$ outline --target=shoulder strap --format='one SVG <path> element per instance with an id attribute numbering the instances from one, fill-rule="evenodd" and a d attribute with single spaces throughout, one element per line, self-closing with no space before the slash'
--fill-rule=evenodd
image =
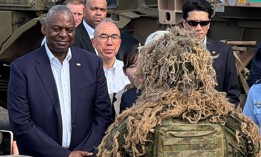
<path id="1" fill-rule="evenodd" d="M 233 50 L 235 58 L 238 62 L 239 63 L 238 65 L 236 64 L 237 71 L 239 75 L 240 79 L 246 94 L 247 96 L 249 89 L 249 87 L 246 80 L 247 80 L 247 76 L 249 75 L 250 71 L 246 68 L 244 67 L 236 52 L 234 51 Z M 242 73 L 240 70 L 238 69 L 242 69 Z M 243 75 L 244 73 L 244 77 Z"/>

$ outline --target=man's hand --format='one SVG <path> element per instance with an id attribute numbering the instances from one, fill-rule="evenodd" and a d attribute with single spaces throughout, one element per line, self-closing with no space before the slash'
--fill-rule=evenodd
<path id="1" fill-rule="evenodd" d="M 68 156 L 71 157 L 79 157 L 92 156 L 93 154 L 93 153 L 85 151 L 72 151 L 70 155 Z"/>
<path id="2" fill-rule="evenodd" d="M 16 141 L 13 141 L 12 146 L 12 155 L 19 155 L 19 151 L 17 146 Z"/>

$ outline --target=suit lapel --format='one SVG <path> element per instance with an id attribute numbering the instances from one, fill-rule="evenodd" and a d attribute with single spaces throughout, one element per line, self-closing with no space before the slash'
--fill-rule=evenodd
<path id="1" fill-rule="evenodd" d="M 211 42 L 212 41 L 207 38 L 207 40 L 206 44 L 207 48 L 212 55 L 212 52 L 214 48 L 213 47 L 213 43 Z"/>
<path id="2" fill-rule="evenodd" d="M 61 145 L 62 143 L 62 127 L 61 112 L 60 107 L 58 94 L 56 85 L 51 68 L 50 62 L 46 52 L 44 44 L 40 49 L 37 57 L 36 58 L 36 67 L 38 73 L 41 79 L 47 93 L 53 105 L 57 115 L 58 127 L 58 135 L 59 133 L 58 140 L 58 141 Z"/>
<path id="3" fill-rule="evenodd" d="M 216 47 L 214 46 L 216 46 L 212 40 L 208 38 L 207 39 L 206 45 L 208 50 L 211 54 L 213 56 L 215 56 L 219 53 L 217 52 L 216 51 Z"/>
<path id="4" fill-rule="evenodd" d="M 212 39 L 207 39 L 207 45 L 206 43 L 207 48 L 212 56 L 218 56 L 219 54 L 219 52 L 216 52 L 217 47 L 216 46 Z M 213 64 L 213 68 L 216 69 L 214 70 L 219 69 L 219 64 L 221 63 L 217 61 L 217 58 L 214 58 L 213 61 L 212 66 Z"/>
<path id="5" fill-rule="evenodd" d="M 59 100 L 56 85 L 51 68 L 50 62 L 45 50 L 44 46 L 42 46 L 39 53 L 37 54 L 39 54 L 36 59 L 36 62 L 39 64 L 36 64 L 36 68 L 48 94 L 50 99 L 53 104 L 57 104 L 59 105 L 55 105 L 55 109 L 60 111 L 59 102 Z"/>
<path id="6" fill-rule="evenodd" d="M 70 77 L 71 95 L 71 103 L 72 117 L 72 121 L 73 123 L 73 119 L 78 103 L 78 98 L 80 90 L 82 78 L 83 73 L 82 66 L 83 66 L 79 57 L 75 51 L 75 49 L 73 48 L 71 48 L 72 53 L 72 57 L 70 61 Z"/>
<path id="7" fill-rule="evenodd" d="M 81 34 L 82 39 L 86 45 L 85 46 L 89 49 L 87 50 L 93 53 L 95 53 L 95 51 L 92 45 L 92 43 L 87 31 L 84 26 L 83 23 L 83 21 L 79 26 L 80 31 L 82 35 Z"/>

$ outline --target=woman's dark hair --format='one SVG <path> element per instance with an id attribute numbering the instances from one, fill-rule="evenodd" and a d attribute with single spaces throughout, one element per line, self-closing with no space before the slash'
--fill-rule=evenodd
<path id="1" fill-rule="evenodd" d="M 133 64 L 135 64 L 138 58 L 138 45 L 132 45 L 134 46 L 129 47 L 124 54 L 123 58 L 123 62 L 124 66 L 123 67 L 123 71 L 124 71 Z"/>

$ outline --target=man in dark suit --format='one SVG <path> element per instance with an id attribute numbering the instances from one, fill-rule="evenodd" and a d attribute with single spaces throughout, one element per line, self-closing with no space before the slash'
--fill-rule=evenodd
<path id="1" fill-rule="evenodd" d="M 106 79 L 104 75 L 102 61 L 99 57 L 79 48 L 71 47 L 74 41 L 75 29 L 74 17 L 71 11 L 65 6 L 58 5 L 51 8 L 48 13 L 43 30 L 46 32 L 46 43 L 38 49 L 18 59 L 11 64 L 11 71 L 8 92 L 8 108 L 11 127 L 14 133 L 19 148 L 20 154 L 39 157 L 43 156 L 50 157 L 71 157 L 92 156 L 97 151 L 97 147 L 100 143 L 108 126 L 112 121 L 111 105 L 107 89 Z"/>
<path id="2" fill-rule="evenodd" d="M 210 27 L 211 16 L 212 14 L 212 9 L 209 3 L 205 0 L 189 0 L 184 3 L 182 11 L 183 11 L 183 24 L 184 28 L 188 30 L 195 31 L 197 36 L 204 44 L 210 52 L 212 56 L 218 56 L 214 59 L 213 66 L 216 72 L 218 85 L 215 87 L 219 91 L 226 92 L 228 98 L 230 102 L 236 105 L 239 105 L 240 88 L 239 84 L 238 79 L 233 52 L 231 47 L 218 41 L 213 40 L 206 37 L 207 34 Z"/>
<path id="3" fill-rule="evenodd" d="M 96 52 L 92 45 L 91 40 L 93 37 L 94 33 L 94 29 L 107 15 L 107 1 L 105 0 L 86 0 L 84 14 L 84 19 L 80 25 L 76 28 L 76 33 L 74 45 L 75 46 L 82 48 L 96 54 Z"/>

